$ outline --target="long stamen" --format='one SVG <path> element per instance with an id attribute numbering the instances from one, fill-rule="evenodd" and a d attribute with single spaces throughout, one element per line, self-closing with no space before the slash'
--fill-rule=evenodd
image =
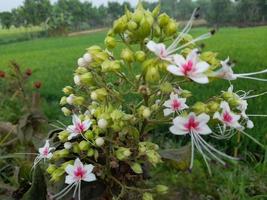
<path id="1" fill-rule="evenodd" d="M 237 78 L 248 79 L 254 80 L 263 81 L 263 82 L 267 81 L 267 79 L 258 78 L 254 77 L 244 76 L 237 76 Z"/>
<path id="2" fill-rule="evenodd" d="M 75 184 L 77 185 L 76 186 L 72 197 L 75 198 L 77 190 L 79 186 L 79 182 Z"/>
<path id="3" fill-rule="evenodd" d="M 79 183 L 78 196 L 78 200 L 81 200 L 81 182 Z"/>
<path id="4" fill-rule="evenodd" d="M 71 185 L 66 186 L 63 190 L 51 197 L 54 199 L 54 198 L 58 198 L 60 196 L 64 193 L 65 195 L 65 191 L 72 187 L 74 184 L 69 184 Z"/>
<path id="5" fill-rule="evenodd" d="M 194 140 L 192 134 L 191 135 L 191 155 L 190 168 L 189 166 L 190 170 L 193 168 L 194 154 Z"/>
<path id="6" fill-rule="evenodd" d="M 246 116 L 253 117 L 267 117 L 267 115 L 259 114 L 249 114 Z"/>
<path id="7" fill-rule="evenodd" d="M 236 75 L 244 76 L 248 76 L 260 74 L 267 73 L 267 69 L 264 70 L 255 72 L 248 73 L 238 74 Z"/>
<path id="8" fill-rule="evenodd" d="M 65 196 L 72 190 L 75 185 L 74 183 L 72 186 L 73 187 L 68 188 L 68 190 L 66 191 L 61 195 L 57 197 L 56 196 L 56 200 L 60 200 L 61 199 Z"/>
<path id="9" fill-rule="evenodd" d="M 263 93 L 255 95 L 249 96 L 244 97 L 243 99 L 249 99 L 254 98 L 265 95 L 266 93 L 267 95 L 267 92 L 263 92 Z"/>
<path id="10" fill-rule="evenodd" d="M 194 9 L 194 10 L 187 24 L 178 36 L 174 41 L 167 49 L 167 51 L 171 51 L 178 45 L 182 38 L 182 36 L 183 36 L 189 32 L 192 27 L 194 19 L 195 19 L 196 12 L 197 12 L 199 8 L 198 8 Z"/>

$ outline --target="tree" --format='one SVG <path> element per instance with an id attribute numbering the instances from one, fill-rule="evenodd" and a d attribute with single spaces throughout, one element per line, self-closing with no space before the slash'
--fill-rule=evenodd
<path id="1" fill-rule="evenodd" d="M 0 20 L 3 27 L 4 28 L 10 29 L 9 28 L 11 27 L 12 23 L 12 14 L 9 12 L 3 12 L 1 13 L 0 14 Z"/>

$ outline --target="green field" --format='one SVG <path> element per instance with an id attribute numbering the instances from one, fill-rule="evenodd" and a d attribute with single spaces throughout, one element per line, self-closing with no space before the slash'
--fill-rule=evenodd
<path id="1" fill-rule="evenodd" d="M 96 34 L 70 37 L 47 38 L 2 45 L 0 45 L 0 69 L 6 69 L 10 60 L 15 60 L 25 68 L 31 67 L 35 73 L 34 77 L 41 80 L 43 83 L 42 94 L 48 102 L 46 112 L 50 118 L 54 119 L 58 118 L 59 110 L 58 102 L 62 94 L 61 90 L 65 85 L 72 84 L 72 73 L 76 66 L 76 59 L 83 54 L 85 49 L 91 45 L 96 44 L 103 46 L 103 39 L 106 33 L 100 32 Z M 260 27 L 256 28 L 246 28 L 242 29 L 234 28 L 221 28 L 214 37 L 204 42 L 206 45 L 205 50 L 211 50 L 220 52 L 219 56 L 222 60 L 228 56 L 238 62 L 234 71 L 241 72 L 248 72 L 267 68 L 267 27 Z M 200 100 L 227 89 L 229 85 L 227 81 L 220 81 L 207 85 L 200 85 L 193 88 L 194 92 L 199 89 L 204 92 L 198 93 L 196 100 Z M 267 85 L 263 82 L 242 80 L 233 82 L 237 89 L 248 90 L 254 90 L 258 93 L 267 90 Z M 250 101 L 251 104 L 249 108 L 249 113 L 258 113 L 262 114 L 267 113 L 267 108 L 264 103 L 267 102 L 267 95 Z M 267 128 L 261 125 L 266 121 L 263 119 L 257 119 L 256 126 L 253 133 L 258 135 L 267 133 Z M 204 28 L 195 28 L 190 32 L 196 36 L 208 31 Z"/>

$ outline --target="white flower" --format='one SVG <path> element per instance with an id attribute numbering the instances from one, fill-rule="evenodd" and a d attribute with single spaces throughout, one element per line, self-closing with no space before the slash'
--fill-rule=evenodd
<path id="1" fill-rule="evenodd" d="M 70 140 L 74 137 L 79 136 L 77 135 L 82 135 L 84 132 L 88 130 L 92 123 L 90 120 L 86 120 L 82 121 L 80 119 L 77 115 L 73 115 L 72 118 L 73 125 L 68 126 L 67 129 L 67 131 L 71 134 L 68 136 L 68 140 Z"/>
<path id="2" fill-rule="evenodd" d="M 165 44 L 161 43 L 156 43 L 153 41 L 149 41 L 146 46 L 147 46 L 148 49 L 161 59 L 164 60 L 171 61 L 172 59 L 170 55 L 169 57 L 169 53 L 166 48 Z"/>
<path id="3" fill-rule="evenodd" d="M 90 53 L 85 53 L 83 56 L 84 61 L 88 63 L 92 62 L 92 57 Z"/>
<path id="4" fill-rule="evenodd" d="M 71 94 L 66 98 L 66 102 L 71 105 L 72 105 L 74 100 L 75 96 L 74 94 Z"/>
<path id="5" fill-rule="evenodd" d="M 65 168 L 65 172 L 68 174 L 65 179 L 65 183 L 69 185 L 62 190 L 62 191 L 53 196 L 53 198 L 60 199 L 65 196 L 68 192 L 72 190 L 73 187 L 75 187 L 73 197 L 74 199 L 78 190 L 78 200 L 82 199 L 81 198 L 81 182 L 83 181 L 87 182 L 91 182 L 96 180 L 96 177 L 94 173 L 93 175 L 93 170 L 94 166 L 92 164 L 86 165 L 85 165 L 81 162 L 79 158 L 76 158 L 74 165 L 70 165 L 70 164 Z"/>
<path id="6" fill-rule="evenodd" d="M 223 124 L 229 127 L 237 129 L 243 129 L 243 126 L 240 125 L 239 122 L 238 122 L 241 117 L 241 116 L 236 114 L 232 112 L 229 105 L 226 101 L 222 101 L 220 105 L 221 109 L 222 109 L 221 113 L 217 112 L 214 114 L 213 118 L 216 119 L 220 120 Z"/>
<path id="7" fill-rule="evenodd" d="M 195 49 L 190 52 L 186 58 L 186 60 L 183 56 L 176 54 L 178 55 L 174 55 L 174 66 L 173 64 L 168 66 L 167 69 L 168 71 L 177 76 L 185 76 L 198 83 L 204 84 L 209 82 L 208 76 L 203 73 L 208 70 L 209 66 L 210 65 L 206 62 L 202 61 L 199 60 L 197 52 L 197 49 Z"/>
<path id="8" fill-rule="evenodd" d="M 81 84 L 81 80 L 79 75 L 75 75 L 74 78 L 74 82 L 76 85 L 80 85 Z"/>
<path id="9" fill-rule="evenodd" d="M 101 119 L 98 120 L 98 127 L 102 129 L 105 129 L 107 127 L 108 123 L 106 119 L 101 118 Z"/>
<path id="10" fill-rule="evenodd" d="M 68 150 L 71 149 L 72 145 L 72 143 L 70 142 L 65 142 L 64 144 L 64 148 Z"/>
<path id="11" fill-rule="evenodd" d="M 97 146 L 101 147 L 99 146 L 103 146 L 104 142 L 104 139 L 101 137 L 96 138 L 96 142 L 95 140 Z"/>
<path id="12" fill-rule="evenodd" d="M 88 64 L 87 63 L 84 59 L 85 58 L 79 58 L 77 62 L 78 66 L 80 67 L 84 67 Z"/>
<path id="13" fill-rule="evenodd" d="M 222 159 L 218 157 L 218 155 L 230 159 L 237 159 L 232 157 L 231 157 L 219 151 L 205 141 L 201 136 L 202 135 L 207 135 L 212 133 L 212 131 L 207 124 L 209 122 L 210 118 L 207 114 L 203 113 L 197 116 L 196 115 L 196 114 L 191 112 L 188 116 L 183 117 L 179 116 L 174 119 L 173 122 L 173 126 L 170 127 L 170 132 L 176 135 L 185 135 L 189 134 L 191 138 L 191 159 L 190 168 L 191 170 L 193 166 L 194 156 L 194 152 L 195 146 L 200 153 L 201 153 L 204 160 L 208 168 L 209 172 L 210 172 L 209 164 L 208 164 L 207 160 L 214 159 L 225 165 L 225 163 Z"/>
<path id="14" fill-rule="evenodd" d="M 170 95 L 170 99 L 164 102 L 166 103 L 162 104 L 166 107 L 168 107 L 163 110 L 164 112 L 164 116 L 167 116 L 171 114 L 172 113 L 184 110 L 185 109 L 189 107 L 185 104 L 186 100 L 185 98 L 179 98 L 177 94 L 171 93 Z"/>
<path id="15" fill-rule="evenodd" d="M 38 150 L 39 153 L 36 158 L 35 158 L 33 167 L 34 167 L 43 159 L 51 159 L 53 155 L 51 152 L 51 151 L 55 149 L 54 147 L 50 147 L 49 140 L 46 140 L 45 145 Z"/>

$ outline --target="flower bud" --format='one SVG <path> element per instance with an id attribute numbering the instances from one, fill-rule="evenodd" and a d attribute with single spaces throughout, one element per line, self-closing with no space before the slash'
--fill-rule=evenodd
<path id="1" fill-rule="evenodd" d="M 74 143 L 72 146 L 72 149 L 74 153 L 80 153 L 79 143 L 78 145 L 78 143 Z"/>
<path id="2" fill-rule="evenodd" d="M 59 157 L 62 158 L 67 157 L 69 155 L 69 151 L 66 149 L 61 149 L 63 150 L 59 150 L 58 153 Z"/>
<path id="3" fill-rule="evenodd" d="M 84 67 L 88 64 L 87 63 L 84 59 L 85 58 L 79 58 L 77 62 L 78 66 L 80 67 Z"/>
<path id="4" fill-rule="evenodd" d="M 79 149 L 82 151 L 87 151 L 88 150 L 90 146 L 88 142 L 84 140 L 80 142 L 79 145 Z"/>
<path id="5" fill-rule="evenodd" d="M 127 25 L 127 23 L 124 18 L 120 18 L 116 20 L 115 20 L 113 24 L 113 29 L 114 33 L 122 33 L 125 29 Z"/>
<path id="6" fill-rule="evenodd" d="M 73 104 L 75 96 L 73 95 L 75 94 L 73 94 L 69 95 L 66 99 L 66 102 L 71 105 Z"/>
<path id="7" fill-rule="evenodd" d="M 195 103 L 192 107 L 193 111 L 198 114 L 203 113 L 205 113 L 207 110 L 207 108 L 206 104 L 205 104 L 201 102 L 199 102 Z"/>
<path id="8" fill-rule="evenodd" d="M 69 132 L 65 130 L 63 131 L 62 131 L 58 133 L 58 137 L 61 142 L 67 141 L 69 134 Z"/>
<path id="9" fill-rule="evenodd" d="M 107 47 L 108 48 L 112 49 L 116 47 L 116 41 L 114 37 L 108 36 L 105 38 L 105 44 Z"/>
<path id="10" fill-rule="evenodd" d="M 219 103 L 212 101 L 207 104 L 209 110 L 214 113 L 218 111 L 219 111 L 220 107 Z"/>
<path id="11" fill-rule="evenodd" d="M 85 100 L 83 97 L 79 96 L 80 97 L 75 97 L 73 101 L 74 106 L 75 105 L 79 105 L 77 106 L 83 105 L 83 104 Z"/>
<path id="12" fill-rule="evenodd" d="M 94 133 L 93 132 L 89 130 L 90 131 L 86 131 L 84 135 L 86 139 L 90 140 L 94 139 Z"/>
<path id="13" fill-rule="evenodd" d="M 98 137 L 97 139 L 96 137 L 95 143 L 96 141 L 96 145 L 100 147 L 104 145 L 104 139 L 102 137 Z"/>
<path id="14" fill-rule="evenodd" d="M 144 15 L 143 11 L 141 9 L 137 9 L 137 11 L 136 9 L 132 16 L 133 22 L 134 20 L 137 24 L 138 23 L 143 19 Z"/>
<path id="15" fill-rule="evenodd" d="M 103 62 L 101 66 L 102 70 L 102 72 L 113 72 L 117 71 L 121 68 L 120 61 L 116 61 L 118 60 L 114 61 L 107 60 Z"/>
<path id="16" fill-rule="evenodd" d="M 102 118 L 98 120 L 98 127 L 102 129 L 106 129 L 106 128 L 108 124 L 107 120 Z"/>
<path id="17" fill-rule="evenodd" d="M 62 107 L 61 110 L 65 116 L 70 116 L 72 112 L 67 108 L 66 107 Z"/>
<path id="18" fill-rule="evenodd" d="M 88 85 L 88 86 L 92 85 L 93 81 L 93 78 L 92 73 L 88 72 L 83 74 L 80 76 L 80 83 L 84 85 Z"/>
<path id="19" fill-rule="evenodd" d="M 155 191 L 161 194 L 166 194 L 168 191 L 168 187 L 164 185 L 157 185 L 155 189 L 157 190 Z"/>
<path id="20" fill-rule="evenodd" d="M 71 86 L 68 86 L 64 87 L 62 91 L 67 95 L 69 95 L 73 93 L 73 88 Z"/>
<path id="21" fill-rule="evenodd" d="M 155 82 L 159 80 L 160 79 L 160 75 L 157 67 L 153 66 L 149 66 L 151 67 L 148 67 L 145 78 L 147 80 L 145 81 L 151 82 Z"/>
<path id="22" fill-rule="evenodd" d="M 186 90 L 181 90 L 180 96 L 184 98 L 188 98 L 192 96 L 192 93 L 190 91 Z"/>
<path id="23" fill-rule="evenodd" d="M 139 32 L 140 34 L 139 36 L 143 38 L 147 37 L 147 35 L 148 37 L 151 31 L 151 29 L 152 23 L 151 25 L 147 18 L 143 18 L 140 24 Z"/>
<path id="24" fill-rule="evenodd" d="M 92 100 L 98 101 L 102 101 L 105 100 L 105 99 L 108 94 L 105 88 L 99 88 L 101 89 L 96 89 L 96 90 L 91 92 L 91 96 L 90 94 Z"/>
<path id="25" fill-rule="evenodd" d="M 51 174 L 57 169 L 56 165 L 52 164 L 49 164 L 48 168 L 46 169 L 47 173 Z"/>
<path id="26" fill-rule="evenodd" d="M 171 93 L 173 91 L 173 87 L 172 87 L 171 83 L 167 82 L 164 82 L 164 83 L 160 85 L 160 91 L 161 89 L 162 93 L 167 94 Z"/>
<path id="27" fill-rule="evenodd" d="M 131 165 L 131 169 L 137 174 L 142 174 L 143 172 L 143 170 L 140 164 L 138 163 L 134 163 Z"/>
<path id="28" fill-rule="evenodd" d="M 134 61 L 134 55 L 132 51 L 130 49 L 126 48 L 127 49 L 123 49 L 121 53 L 121 57 L 125 62 L 130 63 Z"/>
<path id="29" fill-rule="evenodd" d="M 162 28 L 167 25 L 170 21 L 170 17 L 165 13 L 161 13 L 163 14 L 159 15 L 158 19 L 158 23 L 161 28 Z"/>
<path id="30" fill-rule="evenodd" d="M 74 83 L 79 86 L 81 84 L 81 80 L 79 75 L 75 75 L 74 78 Z"/>
<path id="31" fill-rule="evenodd" d="M 142 200 L 154 200 L 153 195 L 151 193 L 145 192 L 144 194 L 143 192 Z"/>
<path id="32" fill-rule="evenodd" d="M 79 67 L 75 70 L 75 74 L 76 73 L 79 75 L 81 75 L 88 72 L 88 70 L 84 67 Z"/>
<path id="33" fill-rule="evenodd" d="M 174 20 L 170 20 L 170 21 L 164 29 L 164 31 L 166 35 L 166 36 L 170 36 L 174 35 L 177 31 L 178 27 L 178 25 Z"/>
<path id="34" fill-rule="evenodd" d="M 67 104 L 67 97 L 63 96 L 62 98 L 61 96 L 60 103 L 58 103 L 62 106 L 66 104 Z"/>
<path id="35" fill-rule="evenodd" d="M 93 62 L 92 61 L 92 55 L 89 53 L 85 53 L 83 56 L 83 60 L 87 63 Z"/>
<path id="36" fill-rule="evenodd" d="M 131 20 L 132 21 L 129 21 L 127 26 L 128 30 L 133 31 L 135 31 L 137 29 L 138 25 L 135 21 Z"/>
<path id="37" fill-rule="evenodd" d="M 145 60 L 146 56 L 145 52 L 141 51 L 137 51 L 136 53 L 135 51 L 135 57 L 137 61 L 142 62 Z"/>
<path id="38" fill-rule="evenodd" d="M 51 175 L 51 181 L 56 182 L 58 182 L 61 178 L 65 172 L 65 170 L 61 168 L 57 168 Z"/>
<path id="39" fill-rule="evenodd" d="M 71 149 L 72 145 L 72 143 L 70 142 L 65 142 L 64 144 L 64 148 L 68 150 Z"/>
<path id="40" fill-rule="evenodd" d="M 142 113 L 142 116 L 145 118 L 149 118 L 151 114 L 151 112 L 149 108 L 145 108 Z"/>
<path id="41" fill-rule="evenodd" d="M 153 17 L 157 17 L 158 16 L 160 12 L 161 6 L 159 3 L 153 10 L 152 13 Z"/>
<path id="42" fill-rule="evenodd" d="M 247 128 L 251 129 L 254 128 L 254 124 L 253 121 L 249 120 L 247 122 Z"/>
<path id="43" fill-rule="evenodd" d="M 222 95 L 223 98 L 228 101 L 230 99 L 234 97 L 233 93 L 231 92 L 224 92 Z"/>
<path id="44" fill-rule="evenodd" d="M 87 152 L 87 156 L 90 157 L 92 157 L 94 154 L 95 153 L 93 149 L 91 147 Z"/>
<path id="45" fill-rule="evenodd" d="M 117 159 L 121 160 L 125 160 L 127 158 L 131 155 L 131 152 L 129 148 L 121 147 L 120 146 L 116 152 L 115 152 Z"/>

